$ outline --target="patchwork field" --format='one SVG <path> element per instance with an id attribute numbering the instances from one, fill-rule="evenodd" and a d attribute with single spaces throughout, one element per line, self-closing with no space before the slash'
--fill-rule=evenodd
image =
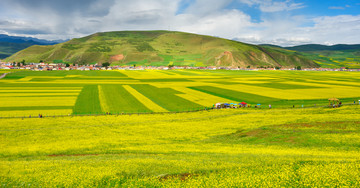
<path id="1" fill-rule="evenodd" d="M 214 71 L 206 70 L 170 70 L 166 71 L 152 70 L 136 71 L 123 70 L 119 71 L 50 71 L 46 72 L 18 71 L 9 74 L 4 78 L 0 80 L 0 117 L 21 117 L 36 116 L 41 113 L 45 116 L 80 114 L 106 114 L 168 112 L 192 111 L 211 107 L 218 102 L 246 102 L 253 105 L 261 104 L 264 108 L 271 104 L 273 108 L 310 107 L 328 105 L 327 99 L 335 97 L 340 99 L 344 103 L 351 103 L 360 99 L 360 73 L 354 72 L 315 72 L 293 71 L 234 71 L 218 70 Z"/>
<path id="2" fill-rule="evenodd" d="M 152 71 L 57 71 L 39 72 L 23 71 L 10 73 L 0 81 L 0 117 L 33 117 L 42 114 L 45 118 L 0 118 L 0 187 L 360 187 L 360 105 L 346 105 L 339 108 L 326 108 L 328 98 L 337 97 L 344 103 L 357 103 L 360 98 L 360 74 L 349 72 L 258 71 L 227 71 L 223 70 L 209 71 L 190 70 Z M 261 104 L 262 108 L 252 108 L 226 109 L 185 113 L 151 113 L 155 112 L 180 112 L 207 108 L 218 102 L 246 102 L 253 105 Z M 68 116 L 66 115 L 99 114 L 106 113 L 117 114 L 127 113 L 127 115 L 97 116 Z M 52 117 L 58 115 L 65 115 L 64 117 Z M 272 109 L 266 108 L 271 103 Z"/>
<path id="3" fill-rule="evenodd" d="M 229 109 L 188 113 L 104 116 L 29 118 L 1 119 L 0 134 L 0 187 L 360 187 L 360 105 L 352 105 L 339 108 L 276 109 L 267 110 L 249 109 Z M 112 90 L 118 87 L 111 84 L 105 90 Z M 98 111 L 103 106 L 90 106 Z M 85 90 L 95 90 L 92 85 Z M 117 95 L 120 99 L 124 91 Z"/>

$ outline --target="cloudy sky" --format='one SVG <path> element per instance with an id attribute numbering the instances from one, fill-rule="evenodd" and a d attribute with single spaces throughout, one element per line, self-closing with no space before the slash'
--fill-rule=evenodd
<path id="1" fill-rule="evenodd" d="M 310 43 L 329 44 L 360 44 L 360 0 L 0 0 L 0 34 L 27 36 L 51 40 L 76 38 L 99 32 L 125 30 L 174 30 L 216 36 L 255 44 L 266 43 L 288 46 Z"/>

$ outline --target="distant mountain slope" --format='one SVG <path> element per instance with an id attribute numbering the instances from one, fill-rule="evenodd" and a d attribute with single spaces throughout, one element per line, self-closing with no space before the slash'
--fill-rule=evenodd
<path id="1" fill-rule="evenodd" d="M 110 62 L 114 65 L 141 65 L 166 66 L 170 64 L 175 65 L 202 66 L 208 66 L 259 67 L 277 67 L 275 66 L 290 67 L 298 66 L 307 67 L 319 67 L 316 63 L 295 52 L 284 49 L 259 46 L 209 36 L 199 35 L 181 32 L 163 31 L 120 31 L 114 32 L 97 33 L 86 37 L 74 39 L 60 44 L 45 46 L 32 46 L 17 53 L 6 59 L 9 61 L 20 61 L 24 59 L 28 62 L 38 62 L 42 60 L 46 62 L 62 62 L 60 61 L 82 64 Z"/>
<path id="2" fill-rule="evenodd" d="M 306 45 L 302 45 L 291 47 L 285 47 L 285 49 L 298 51 L 303 52 L 320 51 L 336 51 L 353 50 L 360 50 L 360 44 L 351 45 L 341 44 L 340 44 L 329 46 L 317 44 L 308 44 Z"/>
<path id="3" fill-rule="evenodd" d="M 298 46 L 290 47 L 284 47 L 268 44 L 263 44 L 259 46 L 262 46 L 275 49 L 284 49 L 293 51 L 298 53 L 312 60 L 318 64 L 322 67 L 327 68 L 338 68 L 342 67 L 360 69 L 360 44 L 356 44 L 352 45 L 341 44 L 330 46 L 315 44 L 302 45 Z"/>
<path id="4" fill-rule="evenodd" d="M 51 45 L 56 44 L 60 42 L 65 42 L 63 41 L 50 41 L 39 39 L 28 37 L 24 37 L 10 36 L 2 34 L 0 34 L 0 59 L 2 59 L 8 57 L 17 52 L 33 45 Z"/>
<path id="5" fill-rule="evenodd" d="M 311 59 L 323 67 L 332 68 L 337 68 L 341 67 L 350 68 L 360 68 L 360 44 L 356 44 L 352 45 L 341 44 L 330 46 L 314 44 L 310 44 L 308 45 L 303 45 L 291 47 L 287 47 L 284 49 L 299 51 L 303 55 L 310 59 Z"/>

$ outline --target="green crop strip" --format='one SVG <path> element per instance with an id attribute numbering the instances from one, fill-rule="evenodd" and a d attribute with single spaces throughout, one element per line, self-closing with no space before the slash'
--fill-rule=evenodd
<path id="1" fill-rule="evenodd" d="M 120 85 L 100 85 L 104 99 L 100 101 L 107 104 L 101 104 L 107 107 L 104 108 L 108 108 L 104 111 L 114 113 L 124 113 L 152 112 L 147 108 L 133 96 Z"/>
<path id="2" fill-rule="evenodd" d="M 102 113 L 99 98 L 99 94 L 97 85 L 86 85 L 88 86 L 84 86 L 78 97 L 75 105 L 73 111 L 74 114 L 95 114 Z"/>
<path id="3" fill-rule="evenodd" d="M 197 90 L 203 92 L 217 96 L 229 99 L 229 100 L 240 101 L 244 101 L 250 103 L 262 103 L 269 102 L 278 101 L 279 99 L 262 96 L 259 95 L 242 92 L 240 92 L 228 89 L 219 88 L 211 86 L 200 86 L 196 87 L 188 87 L 191 89 Z"/>
<path id="4" fill-rule="evenodd" d="M 153 86 L 149 85 L 142 85 L 139 84 L 135 85 L 130 85 L 136 90 L 141 93 L 160 106 L 170 111 L 183 111 L 196 109 L 204 107 L 202 106 L 197 104 L 189 101 L 178 96 L 175 95 L 177 94 L 181 94 L 181 93 L 169 88 L 157 88 Z"/>

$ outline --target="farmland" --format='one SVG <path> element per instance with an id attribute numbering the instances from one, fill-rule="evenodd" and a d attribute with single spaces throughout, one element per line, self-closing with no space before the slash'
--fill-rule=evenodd
<path id="1" fill-rule="evenodd" d="M 359 187 L 360 175 L 359 147 L 360 143 L 360 105 L 352 105 L 353 101 L 360 99 L 360 74 L 355 72 L 251 71 L 226 71 L 173 70 L 165 71 L 154 70 L 138 71 L 123 70 L 119 71 L 55 71 L 41 72 L 21 71 L 10 73 L 0 81 L 0 116 L 21 118 L 0 118 L 0 187 L 204 187 Z M 188 111 L 210 107 L 217 102 L 244 102 L 254 105 L 261 104 L 262 108 L 249 108 L 225 109 L 184 113 Z M 344 103 L 352 104 L 336 108 L 320 107 L 328 104 L 327 98 L 337 97 Z M 106 113 L 114 114 L 105 116 L 86 116 Z M 272 104 L 273 109 L 267 109 L 267 104 Z M 33 118 L 42 113 L 44 118 Z"/>
<path id="2" fill-rule="evenodd" d="M 96 116 L 44 118 L 2 119 L 0 129 L 0 187 L 174 187 L 346 187 L 359 187 L 360 163 L 359 159 L 360 129 L 360 105 L 352 105 L 336 108 L 278 109 L 267 110 L 245 109 L 221 110 L 186 113 L 110 116 Z"/>
<path id="3" fill-rule="evenodd" d="M 328 105 L 327 98 L 337 97 L 344 103 L 352 103 L 360 98 L 360 74 L 355 72 L 324 72 L 280 71 L 232 71 L 218 70 L 214 71 L 182 70 L 170 70 L 166 71 L 154 70 L 135 71 L 127 70 L 117 71 L 51 71 L 45 72 L 19 71 L 8 74 L 5 78 L 0 79 L 0 117 L 26 117 L 41 114 L 45 116 L 63 115 L 102 114 L 109 113 L 114 114 L 137 113 L 172 112 L 192 111 L 211 107 L 218 102 L 238 103 L 245 102 L 254 105 L 260 104 L 265 108 L 270 104 L 274 108 L 310 107 Z"/>

